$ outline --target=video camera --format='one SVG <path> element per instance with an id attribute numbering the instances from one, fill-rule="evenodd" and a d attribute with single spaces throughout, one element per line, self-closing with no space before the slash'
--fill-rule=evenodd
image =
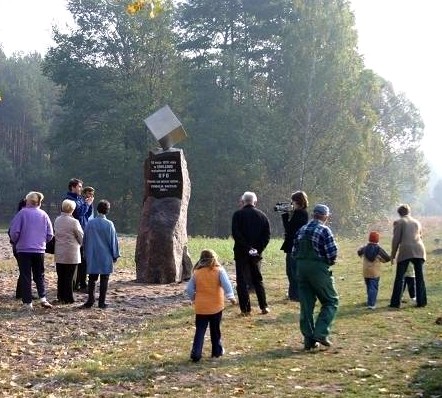
<path id="1" fill-rule="evenodd" d="M 291 202 L 277 202 L 275 206 L 274 207 L 274 211 L 281 213 L 286 213 L 294 210 L 293 205 L 292 206 Z"/>

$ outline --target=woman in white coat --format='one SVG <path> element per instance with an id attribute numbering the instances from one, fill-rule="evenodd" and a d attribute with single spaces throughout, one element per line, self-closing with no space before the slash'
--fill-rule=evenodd
<path id="1" fill-rule="evenodd" d="M 57 298 L 60 304 L 68 304 L 74 302 L 73 291 L 73 283 L 74 275 L 78 265 L 81 261 L 80 250 L 83 240 L 83 231 L 78 220 L 74 218 L 72 214 L 77 204 L 71 200 L 67 199 L 62 202 L 62 212 L 56 219 L 54 223 L 55 237 L 55 246 L 54 255 L 56 264 L 57 280 Z"/>

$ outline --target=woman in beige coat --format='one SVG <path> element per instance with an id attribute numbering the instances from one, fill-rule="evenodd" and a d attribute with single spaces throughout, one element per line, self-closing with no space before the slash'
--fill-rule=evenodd
<path id="1" fill-rule="evenodd" d="M 77 266 L 81 261 L 80 250 L 83 240 L 83 231 L 78 220 L 72 216 L 76 206 L 74 201 L 67 199 L 62 202 L 62 212 L 56 219 L 54 224 L 55 236 L 55 249 L 54 254 L 58 279 L 57 282 L 57 296 L 59 303 L 64 304 L 72 303 L 75 301 L 73 295 L 73 279 Z"/>
<path id="2" fill-rule="evenodd" d="M 416 304 L 417 307 L 425 307 L 427 303 L 426 289 L 423 272 L 423 268 L 426 258 L 426 253 L 422 238 L 422 228 L 420 222 L 412 217 L 410 213 L 410 206 L 406 204 L 399 206 L 397 211 L 401 219 L 396 220 L 393 225 L 394 229 L 393 232 L 391 257 L 392 265 L 395 258 L 397 263 L 395 279 L 390 303 L 390 307 L 399 308 L 403 291 L 404 283 L 405 273 L 410 262 L 412 263 L 415 272 Z"/>

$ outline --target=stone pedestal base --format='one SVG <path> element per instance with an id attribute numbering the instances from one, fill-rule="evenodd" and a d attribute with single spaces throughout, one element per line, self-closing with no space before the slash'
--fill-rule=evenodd
<path id="1" fill-rule="evenodd" d="M 151 153 L 145 164 L 145 196 L 137 240 L 135 257 L 137 281 L 141 283 L 156 284 L 167 284 L 189 279 L 192 264 L 187 251 L 187 212 L 190 195 L 190 181 L 183 152 L 179 149 L 171 152 L 162 152 L 158 154 Z"/>

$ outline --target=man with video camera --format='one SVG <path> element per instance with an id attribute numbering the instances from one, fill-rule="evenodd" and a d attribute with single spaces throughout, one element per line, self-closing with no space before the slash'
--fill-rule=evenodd
<path id="1" fill-rule="evenodd" d="M 288 291 L 288 300 L 299 302 L 299 290 L 298 285 L 296 261 L 292 254 L 293 244 L 295 236 L 299 229 L 308 222 L 308 214 L 307 210 L 308 202 L 308 198 L 305 192 L 301 191 L 296 191 L 291 196 L 291 203 L 286 206 L 279 204 L 275 207 L 275 211 L 282 213 L 281 215 L 284 229 L 284 241 L 281 248 L 286 254 L 286 272 L 289 284 Z"/>

